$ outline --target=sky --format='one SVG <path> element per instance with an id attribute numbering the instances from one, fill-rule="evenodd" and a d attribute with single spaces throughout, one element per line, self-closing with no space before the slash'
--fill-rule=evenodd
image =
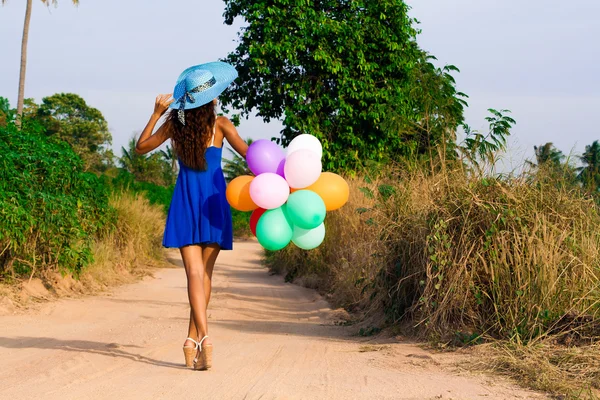
<path id="1" fill-rule="evenodd" d="M 440 65 L 453 64 L 462 71 L 456 75 L 457 89 L 470 95 L 466 121 L 472 128 L 485 131 L 487 108 L 509 109 L 517 122 L 509 142 L 510 150 L 505 160 L 505 168 L 518 167 L 533 151 L 533 146 L 552 142 L 565 153 L 581 153 L 586 145 L 600 138 L 600 130 L 594 122 L 600 111 L 600 79 L 597 72 L 600 61 L 600 0 L 591 0 L 409 0 L 412 15 L 421 22 L 420 46 L 438 58 Z M 231 27 L 223 24 L 223 0 L 126 0 L 82 1 L 78 8 L 66 0 L 59 1 L 59 7 L 46 7 L 39 1 L 34 0 L 29 42 L 26 96 L 40 102 L 42 97 L 61 92 L 77 93 L 106 116 L 113 138 L 113 147 L 117 154 L 134 134 L 141 132 L 152 112 L 155 96 L 160 93 L 170 93 L 178 75 L 186 67 L 224 57 L 237 46 L 235 42 L 240 22 Z M 4 7 L 0 7 L 0 94 L 16 105 L 21 41 L 25 4 L 24 0 L 8 0 Z M 268 138 L 278 135 L 282 125 L 277 121 L 266 124 L 252 116 L 239 127 L 241 137 Z"/>

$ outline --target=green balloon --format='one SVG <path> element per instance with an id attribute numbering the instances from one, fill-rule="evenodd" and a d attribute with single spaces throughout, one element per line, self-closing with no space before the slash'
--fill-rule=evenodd
<path id="1" fill-rule="evenodd" d="M 324 239 L 325 235 L 325 226 L 323 223 L 314 229 L 308 230 L 303 229 L 296 226 L 294 227 L 293 236 L 292 240 L 295 245 L 302 249 L 307 250 L 311 250 L 316 248 L 321 245 Z"/>
<path id="2" fill-rule="evenodd" d="M 302 190 L 292 193 L 289 197 L 287 203 L 287 208 L 289 217 L 293 225 L 308 230 L 316 228 L 324 221 L 326 213 L 326 207 L 324 202 L 318 194 L 309 190 Z"/>
<path id="3" fill-rule="evenodd" d="M 266 250 L 277 251 L 286 247 L 291 241 L 293 234 L 293 227 L 286 213 L 286 207 L 284 204 L 283 206 L 272 210 L 267 210 L 260 218 L 257 224 L 256 231 L 256 235 L 259 242 Z"/>

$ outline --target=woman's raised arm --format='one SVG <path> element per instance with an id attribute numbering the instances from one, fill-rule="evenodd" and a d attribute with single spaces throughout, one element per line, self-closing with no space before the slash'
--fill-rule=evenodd
<path id="1" fill-rule="evenodd" d="M 221 129 L 225 138 L 234 150 L 238 153 L 245 159 L 248 148 L 248 144 L 240 137 L 234 125 L 228 118 L 224 117 L 219 117 L 218 122 Z"/>
<path id="2" fill-rule="evenodd" d="M 174 101 L 172 98 L 172 94 L 163 94 L 156 97 L 154 111 L 138 140 L 135 151 L 139 154 L 145 154 L 157 148 L 169 138 L 166 129 L 165 125 L 163 125 L 153 134 L 154 129 L 157 122 L 168 109 L 169 105 Z"/>

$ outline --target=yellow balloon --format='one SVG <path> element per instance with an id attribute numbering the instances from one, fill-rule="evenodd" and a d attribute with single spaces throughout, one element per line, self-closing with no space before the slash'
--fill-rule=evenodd
<path id="1" fill-rule="evenodd" d="M 226 197 L 230 205 L 237 210 L 247 212 L 257 209 L 258 207 L 252 200 L 250 194 L 250 184 L 254 178 L 253 176 L 243 175 L 245 176 L 240 176 L 232 180 L 228 185 L 226 191 Z"/>
<path id="2" fill-rule="evenodd" d="M 310 190 L 316 192 L 323 200 L 326 206 L 326 211 L 331 211 L 339 209 L 348 201 L 349 195 L 349 187 L 346 181 L 339 175 L 329 172 L 323 172 L 314 184 L 304 189 L 305 190 Z"/>

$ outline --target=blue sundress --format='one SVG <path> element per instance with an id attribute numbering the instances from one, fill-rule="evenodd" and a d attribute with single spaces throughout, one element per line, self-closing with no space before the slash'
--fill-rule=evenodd
<path id="1" fill-rule="evenodd" d="M 222 154 L 222 147 L 214 147 L 214 134 L 211 145 L 205 150 L 206 170 L 202 171 L 189 168 L 179 161 L 180 168 L 168 214 L 163 239 L 163 246 L 169 248 L 179 248 L 190 245 L 218 244 L 222 250 L 232 250 L 233 236 L 231 210 L 226 197 L 226 183 L 221 166 Z"/>

